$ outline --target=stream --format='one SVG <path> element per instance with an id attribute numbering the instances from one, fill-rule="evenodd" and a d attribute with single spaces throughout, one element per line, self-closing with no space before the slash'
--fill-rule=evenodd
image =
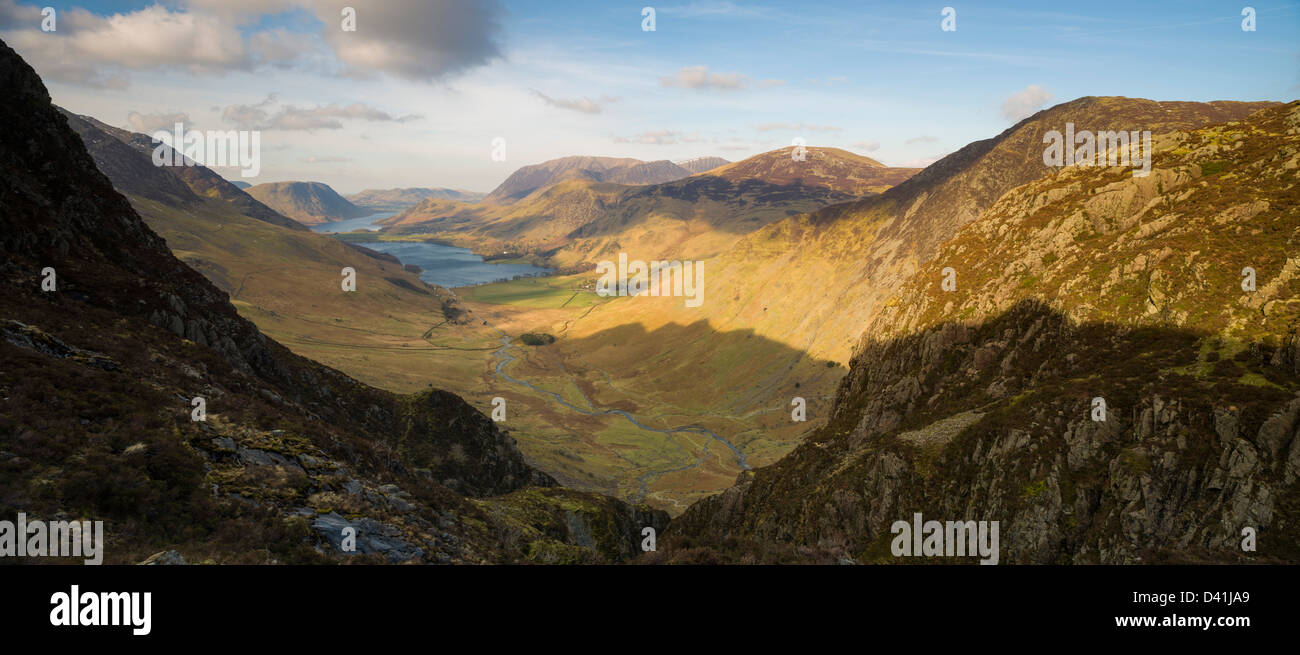
<path id="1" fill-rule="evenodd" d="M 516 358 L 508 352 L 513 346 L 511 337 L 499 329 L 489 324 L 500 335 L 502 347 L 492 354 L 500 359 L 494 369 L 497 376 L 508 382 L 526 387 L 536 392 L 549 396 L 561 405 L 569 409 L 588 416 L 609 415 L 619 415 L 641 430 L 668 435 L 687 432 L 705 435 L 727 447 L 734 455 L 739 466 L 745 470 L 749 470 L 746 455 L 733 444 L 714 432 L 701 426 L 688 426 L 666 429 L 653 427 L 643 423 L 630 413 L 619 409 L 596 409 L 580 388 L 577 389 L 589 407 L 585 408 L 574 405 L 557 393 L 538 387 L 527 381 L 512 377 L 503 369 Z M 690 464 L 673 468 L 650 471 L 638 477 L 639 487 L 637 494 L 629 499 L 633 502 L 642 502 L 648 493 L 648 485 L 651 480 L 662 475 L 689 470 L 699 467 L 707 459 L 708 451 L 706 446 L 703 454 Z M 681 454 L 687 457 L 692 456 L 679 445 L 674 442 Z"/>

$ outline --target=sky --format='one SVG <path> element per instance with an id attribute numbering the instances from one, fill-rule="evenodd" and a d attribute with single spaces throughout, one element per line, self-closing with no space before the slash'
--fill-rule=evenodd
<path id="1" fill-rule="evenodd" d="M 719 156 L 734 161 L 803 140 L 807 145 L 844 148 L 894 166 L 924 166 L 972 141 L 992 137 L 1039 109 L 1087 95 L 1115 95 L 1163 100 L 1293 100 L 1300 96 L 1300 1 L 1038 2 L 807 2 L 551 0 L 219 0 L 36 2 L 0 0 L 0 37 L 37 68 L 57 105 L 117 126 L 148 134 L 182 120 L 189 130 L 259 130 L 262 150 L 260 175 L 243 179 L 236 168 L 217 168 L 226 177 L 256 183 L 289 180 L 323 181 L 346 195 L 366 188 L 443 187 L 488 192 L 519 167 L 569 155 L 619 156 L 650 160 Z M 42 31 L 42 7 L 55 9 L 54 31 Z M 344 7 L 354 9 L 356 31 L 343 30 Z M 1255 30 L 1243 30 L 1243 7 L 1254 9 Z M 654 31 L 646 30 L 646 7 L 654 8 Z"/>

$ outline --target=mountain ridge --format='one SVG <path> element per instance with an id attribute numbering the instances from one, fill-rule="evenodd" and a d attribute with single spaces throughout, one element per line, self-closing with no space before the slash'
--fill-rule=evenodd
<path id="1" fill-rule="evenodd" d="M 569 179 L 578 179 L 619 184 L 651 184 L 671 181 L 692 175 L 690 171 L 667 160 L 645 161 L 629 158 L 590 156 L 568 156 L 518 168 L 482 200 L 487 203 L 506 204 L 518 201 L 557 182 Z"/>
<path id="2" fill-rule="evenodd" d="M 390 211 L 400 211 L 417 205 L 420 201 L 431 198 L 446 200 L 453 200 L 472 203 L 483 199 L 487 194 L 447 188 L 410 187 L 410 188 L 376 189 L 366 189 L 353 195 L 345 196 L 347 200 L 355 205 L 375 212 Z"/>

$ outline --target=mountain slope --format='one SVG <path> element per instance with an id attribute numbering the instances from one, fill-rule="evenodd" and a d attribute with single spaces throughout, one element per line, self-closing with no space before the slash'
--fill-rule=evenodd
<path id="1" fill-rule="evenodd" d="M 836 148 L 804 147 L 803 160 L 796 160 L 794 147 L 785 147 L 709 170 L 707 175 L 731 181 L 759 180 L 772 185 L 785 186 L 820 187 L 857 196 L 879 193 L 917 174 L 921 169 L 887 167 L 873 159 Z"/>
<path id="2" fill-rule="evenodd" d="M 305 225 L 310 225 L 366 216 L 369 212 L 350 203 L 327 185 L 317 182 L 302 182 L 291 181 L 259 184 L 248 189 L 247 193 L 268 206 L 283 214 L 292 218 Z"/>
<path id="3" fill-rule="evenodd" d="M 714 156 L 704 156 L 673 163 L 694 174 L 698 174 L 732 163 L 723 158 Z"/>
<path id="4" fill-rule="evenodd" d="M 903 282 L 934 255 L 936 248 L 1013 188 L 1035 180 L 1054 170 L 1043 164 L 1044 134 L 1072 123 L 1080 129 L 1149 129 L 1156 135 L 1215 122 L 1238 119 L 1276 103 L 1182 103 L 1123 98 L 1082 98 L 1041 111 L 993 138 L 972 143 L 877 196 L 778 221 L 743 237 L 723 255 L 708 263 L 718 286 L 713 301 L 689 313 L 665 300 L 646 299 L 655 311 L 668 311 L 683 321 L 716 320 L 720 329 L 743 325 L 762 335 L 826 358 L 844 362 L 863 330 Z M 772 289 L 802 302 L 771 307 Z"/>
<path id="5" fill-rule="evenodd" d="M 481 200 L 486 194 L 443 188 L 399 188 L 395 189 L 367 189 L 347 197 L 348 201 L 359 207 L 373 212 L 400 211 L 413 207 L 426 199 L 452 200 L 471 203 Z"/>
<path id="6" fill-rule="evenodd" d="M 453 385 L 454 377 L 442 377 L 453 357 L 426 350 L 407 357 L 428 357 L 427 374 L 419 378 L 357 369 L 350 366 L 376 348 L 427 346 L 420 338 L 438 318 L 462 321 L 451 293 L 421 281 L 416 273 L 404 269 L 396 258 L 300 228 L 288 230 L 241 213 L 239 203 L 190 195 L 183 201 L 168 195 L 149 192 L 177 179 L 175 167 L 153 167 L 148 154 L 123 147 L 84 118 L 69 116 L 69 122 L 87 144 L 96 165 L 128 199 L 147 224 L 166 240 L 171 251 L 227 293 L 241 314 L 300 354 L 334 366 L 356 370 L 365 381 L 393 390 L 420 389 L 430 382 Z M 346 266 L 356 272 L 357 291 L 339 294 L 340 273 Z M 141 188 L 141 179 L 153 185 Z M 202 174 L 203 167 L 189 167 Z"/>
<path id="7" fill-rule="evenodd" d="M 590 494 L 525 487 L 553 482 L 523 461 L 509 436 L 453 394 L 435 391 L 402 398 L 358 383 L 333 370 L 292 354 L 237 315 L 223 293 L 174 257 L 100 172 L 30 66 L 0 42 L 0 77 L 8 92 L 0 102 L 0 117 L 12 127 L 0 135 L 0 276 L 10 290 L 0 301 L 0 512 L 47 516 L 91 516 L 105 521 L 107 562 L 129 563 L 171 547 L 196 560 L 255 563 L 340 561 L 341 527 L 357 528 L 358 556 L 383 561 L 470 562 L 548 561 L 546 553 L 605 561 L 626 557 L 640 537 L 636 525 L 664 525 L 666 517 Z M 206 421 L 190 420 L 194 397 L 206 399 Z M 56 289 L 41 291 L 46 266 L 56 272 Z M 488 500 L 469 499 L 464 494 L 516 493 Z M 593 543 L 589 535 L 600 527 L 609 538 Z"/>
<path id="8" fill-rule="evenodd" d="M 820 558 L 892 563 L 890 525 L 918 513 L 935 520 L 999 520 L 1003 563 L 1239 562 L 1300 560 L 1300 268 L 1300 222 L 1295 171 L 1300 165 L 1300 101 L 1225 123 L 1160 136 L 1152 175 L 1135 179 L 1127 169 L 1073 166 L 1011 191 L 938 248 L 938 255 L 909 278 L 865 334 L 837 394 L 829 422 L 779 463 L 740 477 L 735 488 L 693 506 L 669 530 L 681 538 L 666 560 L 718 555 L 718 539 L 749 540 L 752 556 L 797 560 L 800 546 Z M 939 290 L 940 266 L 957 269 L 957 290 Z M 1259 531 L 1259 551 L 1240 548 L 1243 527 Z M 1256 267 L 1259 287 L 1245 292 L 1240 270 Z M 1097 397 L 1105 400 L 1104 421 L 1096 418 Z"/>
<path id="9" fill-rule="evenodd" d="M 76 115 L 58 108 L 68 118 L 70 126 L 80 134 L 96 161 L 113 162 L 111 169 L 118 172 L 113 182 L 119 190 L 162 202 L 193 204 L 194 197 L 179 194 L 173 190 L 178 181 L 184 184 L 195 196 L 220 199 L 229 203 L 243 215 L 275 225 L 305 232 L 306 227 L 268 207 L 206 167 L 192 162 L 186 166 L 155 167 L 152 163 L 152 155 L 155 145 L 149 136 L 112 127 L 88 116 Z M 113 153 L 125 145 L 144 157 L 133 157 L 122 152 Z"/>
<path id="10" fill-rule="evenodd" d="M 1230 103 L 1205 106 L 1123 99 L 1087 99 L 1055 107 L 991 140 L 974 144 L 937 165 L 944 175 L 929 170 L 875 197 L 830 206 L 812 213 L 783 219 L 739 238 L 720 255 L 704 261 L 705 291 L 701 307 L 687 307 L 682 297 L 623 297 L 594 311 L 569 330 L 570 338 L 582 338 L 585 351 L 601 353 L 598 366 L 606 370 L 638 370 L 665 385 L 678 376 L 690 376 L 692 388 L 726 390 L 726 412 L 775 411 L 796 397 L 832 398 L 843 367 L 830 368 L 835 375 L 790 377 L 808 363 L 849 363 L 854 345 L 885 323 L 875 321 L 920 266 L 957 267 L 976 256 L 967 250 L 944 263 L 933 259 L 938 246 L 954 236 L 958 228 L 944 227 L 955 213 L 976 212 L 975 198 L 992 195 L 994 186 L 1010 190 L 1055 171 L 1042 164 L 1042 133 L 1073 121 L 1077 126 L 1139 127 L 1122 119 L 1126 107 L 1137 108 L 1141 116 L 1157 116 L 1165 123 L 1201 121 L 1222 113 L 1236 119 L 1277 103 Z M 621 330 L 628 326 L 674 336 L 670 342 L 634 349 L 623 347 Z M 744 334 L 749 343 L 764 344 L 743 354 L 744 368 L 736 366 L 736 356 L 725 347 L 731 334 Z M 800 441 L 798 433 L 769 442 L 767 457 L 778 457 Z M 808 413 L 809 428 L 828 418 L 826 410 Z M 645 370 L 646 351 L 653 353 L 654 368 Z M 1025 181 L 1011 184 L 1011 174 Z M 965 272 L 957 276 L 962 289 Z M 1109 114 L 1111 123 L 1097 120 Z"/>
<path id="11" fill-rule="evenodd" d="M 514 202 L 548 186 L 564 180 L 577 179 L 618 184 L 636 185 L 661 183 L 686 177 L 692 172 L 666 160 L 650 162 L 627 158 L 580 156 L 571 156 L 519 168 L 484 198 L 484 202 L 502 204 Z"/>

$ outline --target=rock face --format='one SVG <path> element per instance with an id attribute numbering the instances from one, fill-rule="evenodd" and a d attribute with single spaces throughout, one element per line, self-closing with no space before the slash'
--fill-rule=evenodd
<path id="1" fill-rule="evenodd" d="M 1194 376 L 1183 371 L 1196 363 L 1198 334 L 1169 328 L 1124 329 L 1102 324 L 1076 325 L 1041 304 L 1025 303 L 980 326 L 940 325 L 913 336 L 866 347 L 841 385 L 830 422 L 779 463 L 743 477 L 734 488 L 696 504 L 673 523 L 672 534 L 707 540 L 738 537 L 809 547 L 862 561 L 890 562 L 890 525 L 918 513 L 941 520 L 1000 521 L 1002 563 L 1120 563 L 1186 561 L 1300 560 L 1299 438 L 1300 382 L 1294 371 L 1294 332 L 1280 347 L 1245 349 L 1220 375 Z M 1258 552 L 1242 552 L 1244 528 L 1258 531 Z M 1105 399 L 1105 421 L 1095 420 L 1096 397 Z M 1243 374 L 1260 375 L 1267 385 L 1240 382 Z"/>
<path id="2" fill-rule="evenodd" d="M 1242 120 L 1161 134 L 1154 142 L 1154 167 L 1147 176 L 1134 176 L 1128 167 L 1075 166 L 1060 169 L 1005 193 L 976 220 L 956 232 L 904 283 L 898 286 L 865 333 L 879 338 L 906 334 L 955 316 L 975 320 L 997 314 L 1026 298 L 1051 299 L 1077 320 L 1102 320 L 1131 325 L 1159 322 L 1214 331 L 1244 340 L 1284 334 L 1300 311 L 1296 282 L 1300 269 L 1300 254 L 1296 249 L 1296 162 L 1300 160 L 1300 102 L 1261 110 Z M 959 293 L 946 292 L 936 283 L 949 266 L 957 277 Z M 1253 291 L 1243 288 L 1243 272 L 1248 266 L 1257 279 Z"/>
<path id="3" fill-rule="evenodd" d="M 237 314 L 224 293 L 175 257 L 98 169 L 66 116 L 54 108 L 40 79 L 8 46 L 0 42 L 0 119 L 13 127 L 0 136 L 0 280 L 8 291 L 0 300 L 0 515 L 87 516 L 106 522 L 106 562 L 135 563 L 166 549 L 192 560 L 223 563 L 330 562 L 353 555 L 377 562 L 530 562 L 530 548 L 577 548 L 599 562 L 635 547 L 635 536 L 618 532 L 619 550 L 579 546 L 581 532 L 541 534 L 527 519 L 548 524 L 571 511 L 558 501 L 530 502 L 528 513 L 514 512 L 508 496 L 490 503 L 465 497 L 508 493 L 554 482 L 525 462 L 511 438 L 454 394 L 437 391 L 406 399 L 362 384 L 336 371 L 292 354 Z M 369 553 L 340 553 L 334 545 L 335 516 L 342 516 L 368 538 Z M 572 492 L 583 502 L 617 520 L 645 511 L 605 497 Z M 648 513 L 644 519 L 667 522 L 662 513 Z M 162 187 L 182 198 L 186 187 Z M 538 533 L 527 545 L 514 536 Z"/>
<path id="4" fill-rule="evenodd" d="M 413 466 L 428 471 L 432 478 L 448 488 L 465 495 L 478 497 L 502 494 L 527 486 L 555 486 L 555 480 L 525 463 L 516 446 L 515 440 L 499 430 L 495 423 L 454 394 L 438 389 L 403 398 L 401 416 L 401 435 L 398 449 Z"/>

